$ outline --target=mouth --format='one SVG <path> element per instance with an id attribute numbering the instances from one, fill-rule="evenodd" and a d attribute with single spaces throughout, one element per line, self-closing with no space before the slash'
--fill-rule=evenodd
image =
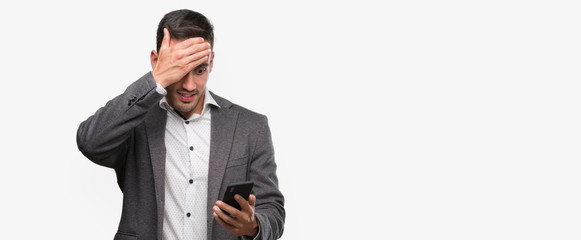
<path id="1" fill-rule="evenodd" d="M 190 93 L 182 92 L 178 92 L 178 95 L 181 101 L 184 102 L 189 102 L 193 101 L 194 97 L 198 94 L 196 92 Z"/>

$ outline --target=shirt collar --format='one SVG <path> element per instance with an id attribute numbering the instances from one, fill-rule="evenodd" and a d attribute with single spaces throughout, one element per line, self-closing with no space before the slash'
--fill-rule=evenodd
<path id="1" fill-rule="evenodd" d="M 219 108 L 221 107 L 221 106 L 217 104 L 217 103 L 210 93 L 209 89 L 207 88 L 205 89 L 204 104 L 201 115 L 203 115 L 211 109 L 208 105 L 213 105 Z M 165 97 L 160 100 L 159 104 L 161 108 L 165 109 L 167 111 L 174 111 L 173 107 L 170 106 L 166 99 L 166 97 Z M 198 114 L 193 114 L 192 117 L 196 116 Z"/>

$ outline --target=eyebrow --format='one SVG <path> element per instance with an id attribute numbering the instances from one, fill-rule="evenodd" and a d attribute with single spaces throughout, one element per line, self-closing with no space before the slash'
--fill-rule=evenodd
<path id="1" fill-rule="evenodd" d="M 207 67 L 210 65 L 207 63 L 203 63 L 199 65 L 194 68 L 195 69 L 204 68 L 202 67 Z"/>

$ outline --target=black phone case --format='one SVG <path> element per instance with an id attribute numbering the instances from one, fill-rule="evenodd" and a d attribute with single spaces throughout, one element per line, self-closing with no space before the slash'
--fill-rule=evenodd
<path id="1" fill-rule="evenodd" d="M 254 184 L 252 181 L 247 181 L 245 182 L 241 182 L 229 184 L 225 191 L 224 196 L 222 200 L 225 203 L 241 211 L 241 207 L 238 203 L 233 197 L 237 194 L 241 195 L 244 199 L 248 200 L 250 194 Z M 222 209 L 222 211 L 229 215 L 230 214 Z"/>

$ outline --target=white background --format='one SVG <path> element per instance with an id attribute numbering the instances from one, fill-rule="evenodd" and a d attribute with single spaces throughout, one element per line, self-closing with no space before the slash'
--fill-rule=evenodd
<path id="1" fill-rule="evenodd" d="M 75 134 L 80 123 L 150 69 L 149 52 L 154 48 L 157 23 L 168 11 L 184 8 L 196 9 L 210 18 L 215 26 L 215 66 L 208 85 L 214 92 L 269 117 L 274 142 L 281 190 L 285 193 L 287 217 L 283 239 L 581 239 L 581 208 L 580 175 L 581 117 L 580 111 L 581 17 L 578 1 L 422 1 L 294 1 L 279 4 L 272 1 L 167 1 L 126 3 L 122 1 L 22 1 L 0 4 L 2 113 L 1 122 L 0 214 L 2 238 L 13 239 L 112 239 L 119 220 L 122 196 L 116 184 L 114 171 L 91 163 L 76 149 Z"/>

